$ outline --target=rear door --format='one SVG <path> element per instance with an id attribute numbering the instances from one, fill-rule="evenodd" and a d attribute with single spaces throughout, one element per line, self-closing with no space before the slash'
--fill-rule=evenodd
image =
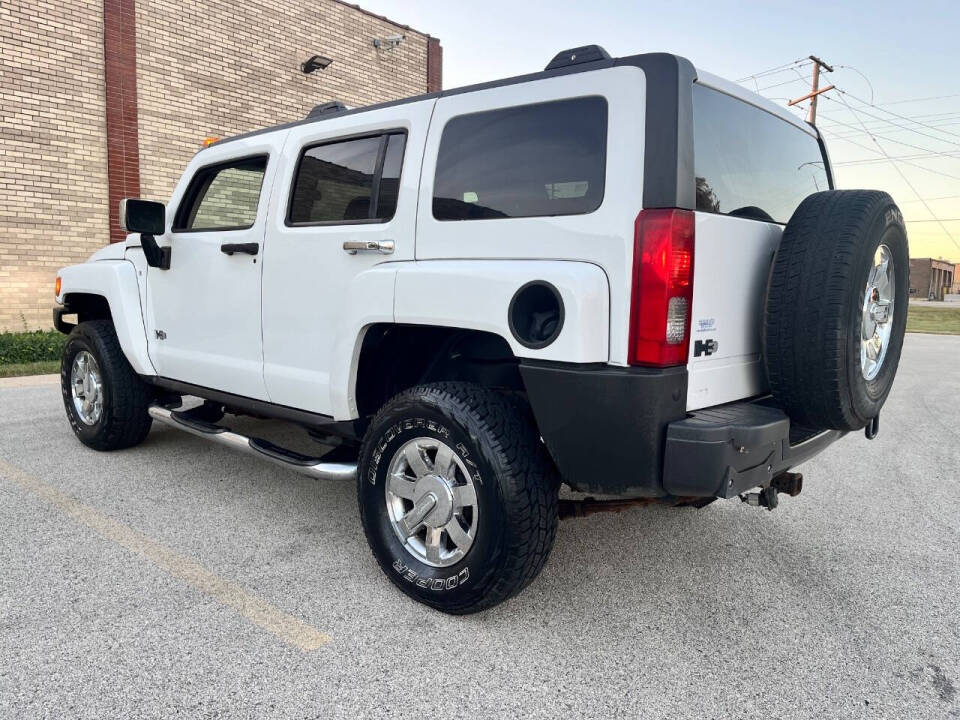
<path id="1" fill-rule="evenodd" d="M 696 208 L 694 291 L 689 364 L 688 410 L 711 406 L 759 394 L 767 390 L 762 363 L 761 331 L 768 274 L 783 228 L 798 205 L 809 194 L 831 188 L 822 150 L 813 131 L 721 91 L 698 82 L 693 89 Z"/>
<path id="2" fill-rule="evenodd" d="M 365 326 L 373 322 L 393 321 L 394 277 L 388 266 L 414 257 L 417 185 L 426 134 L 434 101 L 430 99 L 326 119 L 292 128 L 284 148 L 269 220 L 263 264 L 263 319 L 264 377 L 271 402 L 332 416 L 353 400 L 342 396 L 348 384 L 343 368 L 350 367 Z"/>

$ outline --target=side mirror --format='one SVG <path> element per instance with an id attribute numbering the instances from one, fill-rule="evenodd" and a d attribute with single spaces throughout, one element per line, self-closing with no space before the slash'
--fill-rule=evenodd
<path id="1" fill-rule="evenodd" d="M 125 198 L 120 202 L 119 215 L 120 223 L 123 230 L 130 233 L 141 233 L 141 244 L 148 266 L 166 270 L 170 268 L 171 249 L 167 247 L 160 247 L 153 236 L 163 234 L 165 230 L 165 208 L 162 203 L 132 198 Z"/>
<path id="2" fill-rule="evenodd" d="M 158 235 L 163 234 L 165 227 L 165 208 L 162 203 L 133 198 L 121 199 L 119 214 L 121 227 L 128 233 L 146 233 L 152 235 Z"/>

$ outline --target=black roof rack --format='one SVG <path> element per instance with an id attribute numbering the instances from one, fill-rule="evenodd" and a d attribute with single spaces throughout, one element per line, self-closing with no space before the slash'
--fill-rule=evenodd
<path id="1" fill-rule="evenodd" d="M 330 101 L 316 106 L 308 113 L 307 118 L 315 118 L 324 115 L 345 110 L 347 109 L 347 106 L 343 103 L 339 101 Z"/>
<path id="2" fill-rule="evenodd" d="M 587 45 L 562 51 L 555 56 L 546 67 L 545 71 L 601 60 L 608 60 L 612 58 L 607 51 L 602 47 L 598 45 Z"/>

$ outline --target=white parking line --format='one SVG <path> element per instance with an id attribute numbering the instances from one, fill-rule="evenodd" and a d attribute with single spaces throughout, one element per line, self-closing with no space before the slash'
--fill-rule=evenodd
<path id="1" fill-rule="evenodd" d="M 0 388 L 15 387 L 34 387 L 56 385 L 60 384 L 60 378 L 59 374 L 48 374 L 46 375 L 20 376 L 5 378 L 0 378 Z"/>
<path id="2" fill-rule="evenodd" d="M 306 651 L 315 650 L 331 642 L 331 637 L 249 593 L 239 586 L 219 577 L 194 561 L 154 541 L 137 531 L 82 503 L 17 467 L 0 460 L 0 474 L 40 498 L 92 529 L 102 536 L 143 557 L 172 576 L 183 581 L 225 605 L 233 608 L 253 624 L 273 634 L 285 643 Z"/>

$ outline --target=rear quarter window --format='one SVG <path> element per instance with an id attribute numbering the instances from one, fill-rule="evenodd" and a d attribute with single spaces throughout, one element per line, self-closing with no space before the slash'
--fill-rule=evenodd
<path id="1" fill-rule="evenodd" d="M 604 190 L 607 132 L 607 101 L 602 97 L 590 96 L 493 110 L 454 117 L 444 127 L 439 148 L 434 186 L 433 215 L 438 220 L 470 220 L 582 214 L 596 210 L 602 202 Z"/>
<path id="2" fill-rule="evenodd" d="M 718 91 L 696 84 L 693 88 L 694 139 L 697 210 L 785 224 L 802 200 L 810 193 L 830 189 L 822 151 L 816 138 L 775 115 Z"/>

